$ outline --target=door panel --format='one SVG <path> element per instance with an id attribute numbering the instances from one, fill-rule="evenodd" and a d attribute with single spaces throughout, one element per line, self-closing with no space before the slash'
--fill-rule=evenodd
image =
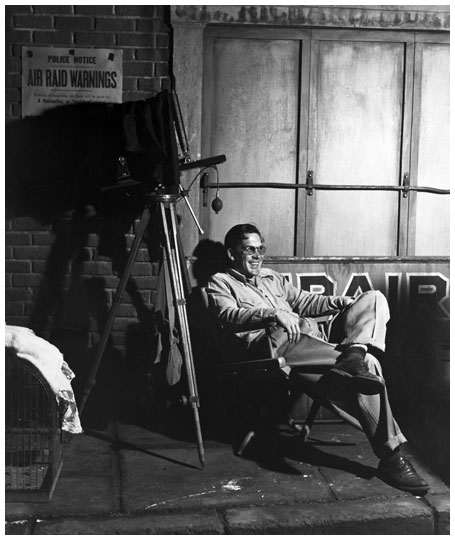
<path id="1" fill-rule="evenodd" d="M 417 53 L 421 62 L 420 89 L 420 117 L 417 125 L 418 141 L 415 150 L 417 154 L 417 185 L 434 187 L 444 189 L 450 189 L 450 169 L 449 128 L 450 112 L 449 81 L 450 77 L 449 68 L 449 46 L 444 44 L 417 44 Z M 449 238 L 449 197 L 444 195 L 432 195 L 419 193 L 413 195 L 415 199 L 415 255 L 448 255 L 450 251 Z"/>
<path id="2" fill-rule="evenodd" d="M 319 218 L 313 228 L 314 234 L 314 256 L 376 256 L 395 255 L 393 250 L 396 246 L 398 194 L 381 191 L 374 192 L 352 191 L 316 191 L 313 203 L 317 209 Z"/>
<path id="3" fill-rule="evenodd" d="M 402 43 L 351 41 L 316 41 L 312 60 L 311 105 L 309 163 L 308 168 L 314 170 L 314 184 L 398 185 L 400 173 L 400 147 L 402 123 L 404 55 L 405 49 Z M 397 247 L 398 208 L 396 194 L 376 192 L 349 192 L 319 191 L 315 197 L 307 199 L 309 218 L 315 225 L 307 227 L 305 255 L 396 255 Z M 375 238 L 375 243 L 368 239 Z"/>
<path id="4" fill-rule="evenodd" d="M 449 188 L 449 64 L 448 37 L 425 33 L 281 28 L 225 28 L 215 25 L 207 29 L 205 40 L 203 113 L 203 155 L 225 154 L 228 161 L 219 167 L 219 182 L 305 183 L 307 172 L 312 170 L 314 184 L 398 187 L 409 172 L 411 184 Z M 215 192 L 211 189 L 207 207 L 200 208 L 203 227 L 210 239 L 222 241 L 228 228 L 239 222 L 255 222 L 265 234 L 269 254 L 281 256 L 376 256 L 443 255 L 448 253 L 448 197 L 411 192 L 405 197 L 397 192 L 381 190 L 314 190 L 312 196 L 305 190 L 261 188 L 222 189 L 223 210 L 217 215 L 209 208 Z M 210 183 L 216 182 L 217 176 L 210 170 Z"/>
<path id="5" fill-rule="evenodd" d="M 211 108 L 206 113 L 210 118 L 210 155 L 226 154 L 227 161 L 220 169 L 220 182 L 296 182 L 296 167 L 299 72 L 299 41 L 293 40 L 238 39 L 217 38 L 212 41 L 212 55 Z M 223 201 L 223 210 L 216 216 L 211 209 L 208 216 L 210 236 L 212 240 L 222 240 L 229 227 L 242 222 L 255 222 L 265 236 L 269 252 L 275 255 L 288 255 L 294 253 L 294 230 L 296 195 L 295 190 L 253 189 L 223 189 L 219 195 Z"/>

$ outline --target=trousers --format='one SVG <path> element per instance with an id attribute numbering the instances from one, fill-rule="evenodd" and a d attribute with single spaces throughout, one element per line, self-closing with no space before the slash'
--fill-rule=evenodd
<path id="1" fill-rule="evenodd" d="M 386 326 L 389 316 L 388 302 L 380 291 L 368 291 L 358 296 L 349 306 L 337 314 L 330 324 L 326 335 L 322 334 L 314 319 L 300 318 L 301 338 L 298 343 L 289 343 L 285 329 L 277 328 L 271 334 L 271 340 L 277 355 L 285 358 L 287 366 L 291 366 L 290 379 L 294 387 L 313 385 L 317 392 L 317 383 L 321 376 L 335 364 L 342 348 L 354 343 L 366 345 L 368 349 L 365 359 L 370 372 L 382 377 L 382 368 L 374 353 L 385 350 Z M 383 459 L 406 440 L 392 414 L 385 385 L 379 394 L 371 395 L 356 394 L 346 401 L 334 403 L 349 417 L 355 418 L 360 424 L 369 440 L 376 457 Z M 290 418 L 299 407 L 299 401 L 303 396 L 303 392 L 291 402 Z"/>

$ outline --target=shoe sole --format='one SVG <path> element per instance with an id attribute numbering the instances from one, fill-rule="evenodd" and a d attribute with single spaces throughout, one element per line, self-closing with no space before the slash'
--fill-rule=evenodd
<path id="1" fill-rule="evenodd" d="M 386 477 L 388 476 L 378 473 L 377 477 L 388 485 L 392 487 L 412 494 L 412 495 L 421 496 L 427 494 L 430 488 L 427 484 L 424 488 L 423 486 L 417 487 L 418 486 L 413 487 L 408 485 L 398 483 L 391 480 Z"/>
<path id="2" fill-rule="evenodd" d="M 417 496 L 423 496 L 427 494 L 429 490 L 429 488 L 410 488 L 409 486 L 393 484 L 389 482 L 385 482 L 390 486 L 400 490 L 411 494 Z"/>
<path id="3" fill-rule="evenodd" d="M 350 396 L 357 393 L 367 395 L 375 395 L 381 392 L 385 386 L 385 382 L 383 378 L 378 376 L 374 379 L 370 377 L 358 376 L 354 376 L 348 373 L 332 368 L 324 377 L 325 389 L 325 393 L 328 399 L 336 401 L 346 399 Z"/>

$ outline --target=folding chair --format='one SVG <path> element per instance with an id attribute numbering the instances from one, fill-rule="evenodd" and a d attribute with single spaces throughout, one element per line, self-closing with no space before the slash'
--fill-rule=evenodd
<path id="1" fill-rule="evenodd" d="M 316 366 L 310 362 L 307 366 L 303 365 L 298 367 L 298 373 L 308 376 L 308 381 L 298 376 L 292 378 L 291 369 L 286 363 L 286 357 L 279 357 L 273 347 L 270 335 L 275 325 L 260 326 L 265 329 L 267 334 L 268 351 L 265 357 L 251 359 L 232 349 L 225 333 L 212 315 L 207 330 L 211 338 L 216 340 L 219 353 L 216 364 L 213 368 L 216 380 L 226 383 L 232 383 L 234 398 L 238 398 L 240 387 L 245 387 L 252 395 L 264 381 L 271 381 L 275 389 L 281 385 L 288 388 L 289 393 L 292 383 L 297 386 L 297 391 L 308 396 L 313 401 L 305 418 L 287 418 L 288 428 L 295 430 L 302 442 L 306 442 L 321 407 L 331 412 L 360 430 L 362 429 L 358 421 L 352 417 L 335 404 L 331 402 L 318 393 L 316 387 L 312 382 L 331 367 Z M 237 455 L 241 456 L 248 445 L 256 435 L 257 426 L 253 421 L 251 426 L 240 438 L 234 434 L 234 451 Z M 315 319 L 324 335 L 333 314 L 329 314 Z M 209 310 L 207 294 L 205 288 L 201 288 L 201 296 L 206 309 Z M 243 407 L 244 399 L 234 399 L 235 407 Z M 309 336 L 303 336 L 302 339 L 315 340 Z"/>

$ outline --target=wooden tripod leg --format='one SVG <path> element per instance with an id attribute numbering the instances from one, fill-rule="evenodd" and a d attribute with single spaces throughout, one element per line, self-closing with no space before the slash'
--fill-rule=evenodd
<path id="1" fill-rule="evenodd" d="M 168 256 L 169 271 L 172 281 L 173 292 L 180 329 L 183 347 L 185 365 L 187 374 L 190 397 L 190 401 L 193 411 L 195 423 L 198 448 L 199 460 L 203 468 L 204 465 L 204 450 L 198 410 L 199 404 L 196 381 L 190 338 L 182 276 L 178 250 L 177 231 L 174 201 L 167 202 L 161 201 L 160 203 L 163 225 L 166 241 L 166 248 Z M 169 229 L 168 214 L 169 214 L 171 229 Z"/>
<path id="2" fill-rule="evenodd" d="M 199 399 L 193 358 L 192 351 L 190 334 L 187 313 L 185 295 L 183 284 L 182 271 L 180 265 L 179 250 L 178 231 L 175 214 L 175 204 L 172 203 L 170 209 L 173 237 L 175 244 L 175 260 L 177 268 L 178 284 L 180 290 L 179 295 L 181 302 L 180 310 L 182 326 L 182 332 L 184 336 L 184 346 L 188 360 L 187 364 L 188 380 L 190 391 L 190 397 L 196 429 L 199 458 L 202 468 L 204 465 L 204 450 L 198 409 L 200 404 Z"/>
<path id="3" fill-rule="evenodd" d="M 175 214 L 175 206 L 173 203 L 170 207 L 170 212 L 173 238 L 174 242 L 174 259 L 177 270 L 178 282 L 177 280 L 178 292 L 178 297 L 180 300 L 182 331 L 185 337 L 184 346 L 186 348 L 188 357 L 191 361 L 189 361 L 191 373 L 191 387 L 195 396 L 198 394 L 192 352 L 190 335 L 186 307 L 185 293 L 183 283 L 183 278 L 179 254 L 179 250 L 178 231 Z"/>
<path id="4" fill-rule="evenodd" d="M 89 395 L 96 382 L 96 377 L 107 342 L 116 316 L 137 255 L 138 250 L 141 244 L 150 219 L 150 209 L 147 205 L 143 211 L 132 247 L 115 295 L 114 294 L 112 305 L 108 315 L 107 321 L 105 325 L 87 381 L 82 394 L 81 401 L 78 408 L 81 415 Z"/>

